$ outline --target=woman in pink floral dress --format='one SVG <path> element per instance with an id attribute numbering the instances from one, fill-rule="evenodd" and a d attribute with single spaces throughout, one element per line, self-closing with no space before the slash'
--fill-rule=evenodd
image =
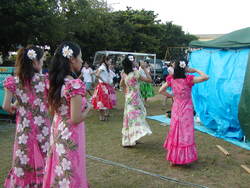
<path id="1" fill-rule="evenodd" d="M 5 93 L 3 108 L 10 113 L 16 112 L 16 121 L 17 125 L 13 153 L 13 157 L 12 168 L 6 180 L 4 186 L 7 188 L 22 187 L 42 187 L 43 175 L 45 164 L 45 159 L 49 146 L 50 120 L 48 114 L 48 81 L 45 76 L 39 73 L 43 64 L 43 51 L 39 48 L 32 46 L 26 48 L 22 48 L 18 51 L 16 63 L 16 76 L 9 77 L 4 81 Z M 17 98 L 15 104 L 11 103 L 13 97 Z"/>
<path id="2" fill-rule="evenodd" d="M 137 70 L 133 70 L 133 66 L 134 58 L 132 55 L 128 55 L 123 62 L 124 73 L 122 73 L 121 86 L 123 86 L 125 90 L 125 102 L 124 113 L 122 133 L 122 146 L 126 147 L 129 146 L 134 146 L 140 138 L 146 135 L 150 135 L 152 133 L 148 124 L 146 121 L 146 110 L 143 103 L 142 98 L 140 94 L 140 90 L 139 81 L 152 82 L 151 76 L 146 70 L 146 65 L 143 61 L 142 66 L 147 76 L 143 78 Z"/>
<path id="3" fill-rule="evenodd" d="M 171 94 L 167 93 L 166 90 L 167 87 L 171 87 L 173 91 L 173 97 L 174 101 L 173 103 L 171 116 L 170 129 L 167 137 L 164 143 L 164 147 L 167 151 L 166 160 L 170 161 L 171 166 L 177 164 L 182 165 L 194 162 L 198 159 L 197 152 L 194 135 L 194 124 L 193 105 L 191 96 L 191 92 L 192 86 L 196 83 L 202 82 L 208 80 L 208 76 L 201 71 L 190 68 L 186 69 L 186 62 L 177 62 L 174 66 L 174 74 L 169 76 L 166 83 L 160 88 L 159 92 L 167 97 L 171 97 Z M 192 75 L 185 75 L 186 70 L 191 73 L 197 72 L 201 76 L 195 77 Z"/>
<path id="4" fill-rule="evenodd" d="M 50 109 L 54 116 L 51 132 L 50 147 L 48 157 L 46 162 L 45 175 L 43 183 L 43 188 L 87 188 L 88 186 L 86 171 L 85 140 L 85 127 L 83 122 L 91 107 L 87 102 L 85 98 L 85 85 L 80 79 L 76 79 L 76 73 L 81 70 L 82 62 L 82 56 L 80 47 L 76 44 L 69 42 L 64 42 L 58 47 L 52 60 L 51 70 L 49 72 L 49 81 L 50 85 L 49 92 L 49 103 Z"/>

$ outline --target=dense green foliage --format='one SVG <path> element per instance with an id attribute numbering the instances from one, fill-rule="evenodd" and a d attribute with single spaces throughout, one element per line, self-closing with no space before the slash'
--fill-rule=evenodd
<path id="1" fill-rule="evenodd" d="M 175 25 L 171 22 L 162 23 L 158 18 L 154 11 L 140 10 L 134 10 L 128 7 L 126 11 L 111 11 L 111 8 L 106 4 L 104 0 L 1 0 L 0 7 L 0 22 L 1 26 L 0 33 L 0 50 L 5 56 L 9 50 L 16 50 L 19 45 L 24 46 L 28 44 L 47 45 L 51 46 L 52 51 L 62 40 L 70 40 L 79 43 L 82 48 L 84 58 L 92 58 L 96 50 L 108 50 L 156 53 L 159 58 L 164 58 L 167 47 L 180 46 L 186 46 L 192 40 L 196 39 L 194 36 L 184 33 L 181 26 Z"/>

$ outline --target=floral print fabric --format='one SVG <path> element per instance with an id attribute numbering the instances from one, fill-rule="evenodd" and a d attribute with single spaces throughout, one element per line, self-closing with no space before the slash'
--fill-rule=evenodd
<path id="1" fill-rule="evenodd" d="M 74 80 L 70 80 L 66 79 L 61 91 L 62 103 L 57 113 L 55 114 L 52 125 L 52 129 L 50 141 L 50 148 L 45 170 L 46 174 L 44 178 L 43 188 L 86 188 L 88 187 L 86 172 L 85 155 L 85 130 L 84 123 L 74 124 L 71 122 L 70 115 L 70 102 L 71 98 L 78 95 L 82 96 L 82 111 L 84 111 L 86 103 L 85 94 L 85 86 L 83 82 L 79 79 Z"/>
<path id="2" fill-rule="evenodd" d="M 152 134 L 152 133 L 148 124 L 146 120 L 146 110 L 143 103 L 140 93 L 139 80 L 140 75 L 138 71 L 134 71 L 126 75 L 124 73 L 126 88 L 127 86 L 127 91 L 125 95 L 125 101 L 124 116 L 123 120 L 122 139 L 122 145 L 125 146 L 131 146 L 135 145 L 137 140 L 146 135 L 148 135 Z"/>
<path id="3" fill-rule="evenodd" d="M 194 124 L 193 105 L 191 95 L 191 91 L 193 84 L 193 75 L 187 75 L 186 79 L 175 79 L 174 80 L 172 76 L 168 76 L 167 79 L 168 86 L 172 88 L 174 96 L 174 102 L 172 108 L 170 127 L 169 132 L 164 144 L 164 147 L 167 151 L 166 160 L 168 160 L 174 164 L 187 164 L 192 162 L 198 159 L 197 155 L 197 151 L 195 142 L 194 131 Z"/>
<path id="4" fill-rule="evenodd" d="M 100 81 L 96 88 L 93 95 L 92 100 L 92 104 L 94 108 L 94 109 L 99 110 L 103 110 L 112 109 L 116 102 L 114 100 L 116 99 L 113 99 L 110 97 L 116 95 L 113 93 L 112 95 L 110 88 L 113 87 L 109 85 L 109 84 L 101 82 Z"/>
<path id="5" fill-rule="evenodd" d="M 36 73 L 33 77 L 30 84 L 25 84 L 25 87 L 22 87 L 18 78 L 12 76 L 7 78 L 4 82 L 4 87 L 8 89 L 11 93 L 12 92 L 18 102 L 17 112 L 16 117 L 16 132 L 14 144 L 12 168 L 5 182 L 4 186 L 8 188 L 19 187 L 41 187 L 42 183 L 45 164 L 45 158 L 47 154 L 49 146 L 50 120 L 48 114 L 48 106 L 47 102 L 48 88 L 48 81 L 45 75 L 40 74 Z"/>

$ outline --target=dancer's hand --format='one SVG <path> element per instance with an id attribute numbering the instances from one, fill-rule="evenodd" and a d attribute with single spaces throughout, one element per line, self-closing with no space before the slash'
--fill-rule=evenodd
<path id="1" fill-rule="evenodd" d="M 9 113 L 14 114 L 15 114 L 17 109 L 16 105 L 12 104 L 11 103 L 11 107 Z"/>

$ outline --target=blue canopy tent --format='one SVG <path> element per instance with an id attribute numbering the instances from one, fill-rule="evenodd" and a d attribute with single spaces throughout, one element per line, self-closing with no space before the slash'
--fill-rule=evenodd
<path id="1" fill-rule="evenodd" d="M 196 84 L 193 88 L 193 100 L 195 109 L 205 127 L 213 131 L 216 136 L 223 138 L 231 138 L 239 140 L 242 140 L 244 135 L 248 139 L 250 139 L 250 72 L 250 28 L 246 28 L 228 34 L 214 40 L 208 41 L 192 41 L 189 46 L 195 49 L 191 52 L 189 62 L 190 62 L 189 66 L 203 71 L 209 75 L 210 79 L 206 82 L 200 84 Z"/>

